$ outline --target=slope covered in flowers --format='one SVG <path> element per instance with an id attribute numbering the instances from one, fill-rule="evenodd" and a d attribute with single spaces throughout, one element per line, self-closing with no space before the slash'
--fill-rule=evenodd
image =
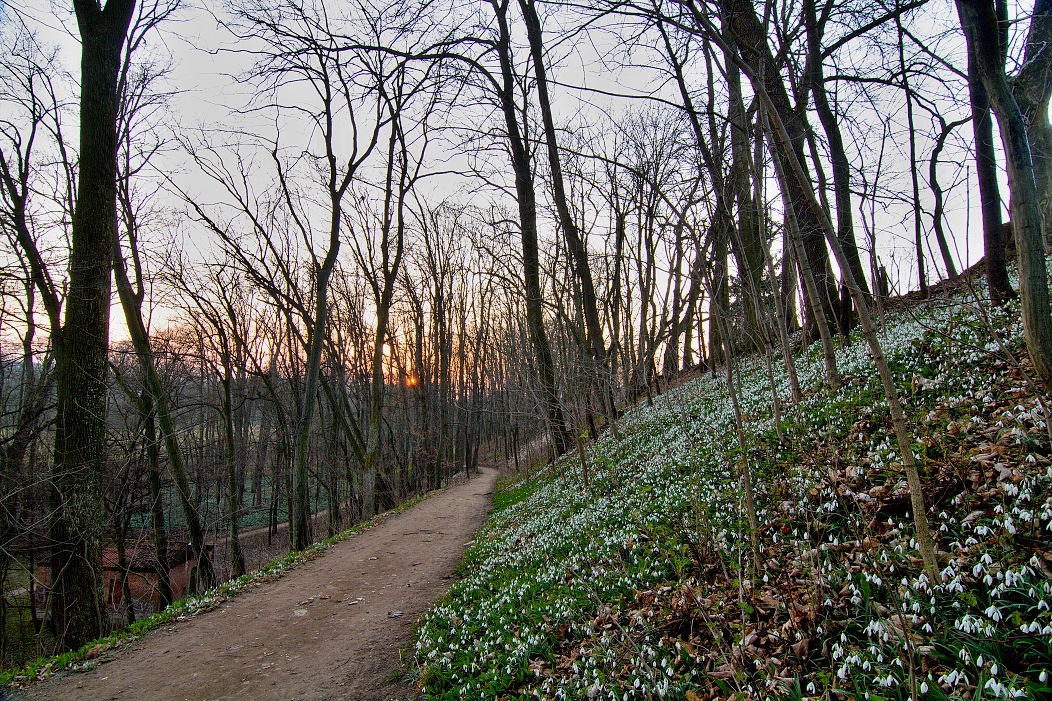
<path id="1" fill-rule="evenodd" d="M 845 386 L 834 393 L 823 388 L 821 354 L 815 346 L 796 359 L 806 398 L 792 408 L 783 367 L 777 375 L 785 441 L 780 443 L 772 419 L 772 390 L 761 361 L 743 360 L 736 376 L 750 449 L 740 455 L 726 380 L 707 376 L 666 393 L 622 418 L 620 442 L 606 435 L 587 451 L 590 479 L 586 489 L 576 455 L 498 493 L 492 518 L 479 534 L 449 595 L 426 616 L 419 630 L 417 653 L 424 698 L 583 698 L 587 699 L 738 698 L 912 699 L 1052 698 L 1052 476 L 1047 419 L 1028 379 L 1016 306 L 995 311 L 962 297 L 931 302 L 888 319 L 882 340 L 907 405 L 940 556 L 941 572 L 934 582 L 921 572 L 906 488 L 881 388 L 864 342 L 858 339 L 837 354 Z M 753 580 L 738 468 L 744 461 L 756 484 L 762 554 Z"/>

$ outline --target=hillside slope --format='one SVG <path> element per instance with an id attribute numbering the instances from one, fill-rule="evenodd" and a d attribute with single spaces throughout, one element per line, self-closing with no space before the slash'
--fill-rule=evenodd
<path id="1" fill-rule="evenodd" d="M 748 579 L 748 539 L 737 470 L 739 454 L 725 378 L 703 376 L 624 416 L 620 443 L 606 436 L 588 450 L 589 486 L 584 488 L 579 460 L 573 455 L 531 478 L 506 486 L 462 567 L 463 578 L 421 624 L 417 648 L 424 698 L 753 699 L 769 698 L 908 699 L 1052 698 L 1052 498 L 1048 419 L 1027 379 L 1017 306 L 992 311 L 963 297 L 931 301 L 887 318 L 883 342 L 907 405 L 940 556 L 940 582 L 922 575 L 905 485 L 885 401 L 864 341 L 837 351 L 845 387 L 833 393 L 823 388 L 820 350 L 814 346 L 796 360 L 806 398 L 792 408 L 783 367 L 776 368 L 785 442 L 779 443 L 772 417 L 771 388 L 761 361 L 742 361 L 737 380 L 751 448 L 745 457 L 756 484 L 762 547 L 761 579 Z"/>

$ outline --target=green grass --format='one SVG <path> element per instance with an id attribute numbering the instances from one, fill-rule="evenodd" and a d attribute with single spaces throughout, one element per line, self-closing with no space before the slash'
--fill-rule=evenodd
<path id="1" fill-rule="evenodd" d="M 511 507 L 527 499 L 534 494 L 541 485 L 542 479 L 541 475 L 534 474 L 524 477 L 513 476 L 499 478 L 493 497 L 493 512 L 499 512 Z"/>
<path id="2" fill-rule="evenodd" d="M 5 625 L 6 629 L 4 633 L 7 647 L 5 659 L 0 660 L 0 669 L 5 669 L 11 664 L 16 664 L 35 653 L 37 648 L 37 641 L 28 594 L 16 597 L 8 597 Z"/>

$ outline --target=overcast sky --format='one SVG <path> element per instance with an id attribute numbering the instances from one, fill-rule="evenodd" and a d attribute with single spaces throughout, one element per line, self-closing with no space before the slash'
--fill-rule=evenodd
<path id="1" fill-rule="evenodd" d="M 248 56 L 228 50 L 237 48 L 211 12 L 198 5 L 184 1 L 176 16 L 162 25 L 148 40 L 158 55 L 170 55 L 174 65 L 168 80 L 169 88 L 179 93 L 172 101 L 172 127 L 183 131 L 197 129 L 268 130 L 269 113 L 244 111 L 252 101 L 253 87 L 235 78 L 250 67 Z M 610 62 L 601 62 L 597 52 L 607 53 L 619 48 L 612 32 L 596 30 L 588 34 L 578 33 L 555 48 L 558 61 L 555 77 L 562 85 L 555 88 L 559 117 L 566 123 L 587 125 L 622 115 L 627 106 L 640 104 L 638 100 L 615 99 L 603 92 L 638 94 L 655 88 L 659 78 L 644 67 L 618 68 Z M 962 145 L 972 137 L 970 125 L 963 126 L 947 147 L 940 172 L 946 188 L 956 179 L 962 182 L 947 195 L 948 224 L 962 269 L 982 256 L 981 231 L 974 174 Z M 44 0 L 18 0 L 13 4 L 45 44 L 60 45 L 63 64 L 75 78 L 79 57 L 74 18 L 67 4 Z M 903 203 L 878 212 L 879 253 L 902 288 L 916 286 L 911 212 Z M 851 101 L 852 123 L 843 125 L 855 134 L 871 134 L 873 139 L 856 139 L 868 152 L 855 156 L 876 162 L 877 146 L 885 121 L 901 132 L 905 118 L 901 103 L 889 102 L 860 110 L 858 96 L 841 90 L 840 99 Z M 927 23 L 916 23 L 915 32 L 927 31 L 942 47 L 956 40 L 952 32 L 943 32 L 952 18 L 952 3 L 936 0 L 925 12 L 931 13 Z M 904 165 L 904 139 L 900 138 L 882 157 L 890 170 L 887 183 L 907 193 L 908 173 Z M 208 186 L 185 158 L 173 156 L 164 167 L 187 188 Z M 468 180 L 444 177 L 431 186 L 433 195 L 468 197 L 473 186 Z M 174 241 L 176 245 L 199 249 L 199 255 L 208 256 L 209 240 L 191 225 Z M 434 170 L 460 169 L 464 162 L 460 154 L 447 152 L 435 159 Z M 943 98 L 946 119 L 958 118 L 968 108 L 958 100 Z M 922 199 L 930 209 L 926 159 L 921 164 Z M 934 237 L 930 237 L 928 268 L 935 262 L 940 267 Z M 918 109 L 918 124 L 923 132 L 929 131 L 930 118 Z M 927 158 L 931 143 L 922 135 L 919 148 L 922 160 Z M 855 211 L 858 244 L 865 245 L 862 223 Z M 114 313 L 115 331 L 119 336 L 120 313 Z M 933 86 L 947 76 L 934 74 L 930 76 Z M 641 51 L 636 62 L 644 64 L 650 59 Z M 974 204 L 969 212 L 967 196 L 970 190 Z M 930 230 L 930 217 L 925 217 L 925 228 Z M 829 66 L 827 76 L 835 73 L 835 66 Z M 576 90 L 566 86 L 580 86 L 589 90 Z M 859 51 L 854 45 L 843 51 Z M 970 173 L 972 184 L 963 182 Z M 620 59 L 634 58 L 622 53 Z"/>

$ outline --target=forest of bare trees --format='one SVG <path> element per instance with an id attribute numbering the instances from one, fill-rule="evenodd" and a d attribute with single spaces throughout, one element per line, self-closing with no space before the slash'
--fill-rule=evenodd
<path id="1" fill-rule="evenodd" d="M 858 326 L 881 372 L 912 494 L 917 538 L 928 569 L 936 565 L 906 425 L 877 330 L 887 298 L 975 271 L 985 275 L 993 304 L 1015 298 L 1006 270 L 1016 261 L 1027 350 L 1039 380 L 1052 388 L 1052 328 L 1044 245 L 1052 239 L 1051 4 L 1015 5 L 993 0 L 766 0 L 667 0 L 560 3 L 543 0 L 324 2 L 320 0 L 229 0 L 207 13 L 172 0 L 74 0 L 72 10 L 54 15 L 0 5 L 0 181 L 0 667 L 55 649 L 77 647 L 138 614 L 104 587 L 104 551 L 113 550 L 126 603 L 133 560 L 149 551 L 161 605 L 173 600 L 168 568 L 181 548 L 192 554 L 194 592 L 245 572 L 280 550 L 298 549 L 488 463 L 562 454 L 617 426 L 620 408 L 651 398 L 683 373 L 731 372 L 727 359 L 753 352 L 788 367 L 790 397 L 770 383 L 775 410 L 805 394 L 792 368 L 790 346 L 820 341 L 830 387 L 840 383 L 833 350 Z M 179 63 L 208 52 L 215 87 L 200 87 Z"/>

